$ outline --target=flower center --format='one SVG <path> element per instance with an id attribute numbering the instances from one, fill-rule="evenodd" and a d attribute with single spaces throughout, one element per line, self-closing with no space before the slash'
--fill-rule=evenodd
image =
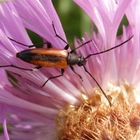
<path id="1" fill-rule="evenodd" d="M 101 100 L 101 93 L 98 91 L 94 92 L 93 96 L 88 99 L 85 99 L 84 102 L 79 105 L 75 106 L 71 106 L 71 105 L 64 109 L 60 111 L 57 118 L 57 122 L 58 130 L 59 140 L 113 140 L 111 139 L 118 140 L 134 140 L 139 130 L 140 123 L 140 119 L 139 112 L 140 114 L 139 105 L 135 102 L 134 97 L 134 88 L 128 84 L 125 84 L 118 87 L 113 85 L 106 91 L 109 96 L 112 103 L 111 107 Z"/>

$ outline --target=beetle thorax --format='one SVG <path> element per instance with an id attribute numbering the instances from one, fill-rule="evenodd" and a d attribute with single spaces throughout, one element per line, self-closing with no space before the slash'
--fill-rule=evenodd
<path id="1" fill-rule="evenodd" d="M 86 61 L 83 56 L 78 56 L 77 54 L 73 53 L 69 53 L 68 56 L 67 61 L 68 65 L 73 66 L 71 65 L 75 65 L 78 64 L 76 65 L 81 66 L 85 65 Z"/>

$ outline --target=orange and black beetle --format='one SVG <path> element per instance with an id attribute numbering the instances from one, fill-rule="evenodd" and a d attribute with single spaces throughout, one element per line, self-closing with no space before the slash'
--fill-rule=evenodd
<path id="1" fill-rule="evenodd" d="M 33 48 L 22 51 L 16 54 L 17 57 L 26 62 L 36 65 L 38 67 L 34 67 L 38 69 L 42 67 L 46 67 L 61 68 L 61 74 L 59 75 L 48 78 L 48 80 L 41 86 L 44 86 L 49 80 L 63 76 L 64 72 L 65 71 L 63 70 L 69 66 L 75 74 L 77 74 L 82 80 L 82 77 L 74 70 L 73 66 L 75 65 L 82 66 L 84 69 L 92 78 L 96 83 L 104 95 L 107 99 L 110 105 L 112 105 L 111 104 L 107 96 L 104 91 L 96 80 L 86 68 L 85 66 L 86 62 L 86 61 L 89 57 L 107 52 L 116 48 L 119 47 L 129 41 L 133 36 L 132 36 L 128 39 L 120 44 L 109 49 L 99 52 L 91 54 L 90 54 L 86 57 L 80 56 L 75 53 L 76 50 L 80 48 L 84 45 L 92 41 L 93 40 L 90 40 L 84 43 L 78 47 L 74 49 L 69 52 L 66 50 L 69 48 L 69 44 L 62 38 L 57 34 L 53 23 L 52 26 L 54 30 L 55 34 L 55 36 L 62 40 L 62 41 L 66 43 L 66 47 L 63 49 L 59 49 L 53 48 L 51 44 L 47 42 L 43 44 L 47 44 L 48 48 Z M 23 68 L 13 65 L 6 65 L 4 66 L 0 66 L 1 67 L 12 67 L 24 70 L 32 70 L 34 69 L 29 69 Z M 9 38 L 11 40 L 19 44 L 30 47 L 34 47 L 34 45 L 29 46 Z"/>

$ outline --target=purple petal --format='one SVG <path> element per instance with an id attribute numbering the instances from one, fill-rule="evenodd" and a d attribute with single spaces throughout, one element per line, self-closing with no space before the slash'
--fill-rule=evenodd
<path id="1" fill-rule="evenodd" d="M 65 48 L 63 47 L 67 44 L 63 42 L 63 41 L 56 37 L 52 24 L 53 22 L 55 27 L 55 28 L 58 35 L 60 35 L 65 41 L 66 39 L 66 38 L 60 22 L 58 17 L 56 13 L 52 4 L 51 0 L 45 1 L 44 0 L 40 2 L 40 1 L 33 0 L 27 1 L 29 0 L 24 0 L 22 1 L 18 0 L 14 2 L 15 6 L 18 11 L 20 16 L 23 20 L 25 24 L 25 27 L 35 32 L 45 39 L 50 42 L 56 47 Z"/>

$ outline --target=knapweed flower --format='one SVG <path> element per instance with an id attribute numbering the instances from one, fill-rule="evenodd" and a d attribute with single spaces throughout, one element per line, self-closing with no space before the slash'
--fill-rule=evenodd
<path id="1" fill-rule="evenodd" d="M 118 48 L 106 53 L 90 57 L 85 65 L 90 75 L 82 68 L 77 66 L 74 67 L 76 72 L 81 75 L 83 81 L 68 68 L 65 71 L 64 76 L 51 80 L 43 87 L 41 87 L 48 78 L 60 74 L 60 70 L 55 68 L 46 68 L 44 67 L 36 71 L 22 70 L 16 67 L 31 69 L 35 67 L 35 66 L 19 60 L 16 56 L 17 53 L 23 50 L 28 49 L 26 45 L 33 45 L 25 29 L 29 29 L 41 36 L 45 42 L 47 41 L 51 43 L 55 48 L 64 49 L 66 43 L 56 36 L 52 24 L 53 23 L 56 31 L 59 36 L 65 40 L 66 38 L 58 17 L 53 7 L 51 0 L 6 0 L 0 4 L 0 77 L 0 119 L 3 129 L 3 133 L 0 138 L 8 140 L 10 139 L 17 140 L 103 140 L 139 140 L 140 110 L 139 101 L 140 103 L 139 91 L 140 75 L 139 77 L 140 67 L 140 49 L 139 45 L 140 39 L 140 27 L 139 12 L 140 4 L 139 0 L 102 0 L 98 1 L 88 0 L 74 0 L 89 16 L 92 22 L 96 25 L 98 32 L 94 32 L 92 37 L 85 35 L 82 40 L 83 41 L 76 40 L 75 46 L 78 46 L 87 41 L 92 39 L 92 41 L 77 50 L 77 54 L 81 54 L 85 57 L 91 54 L 99 52 L 110 48 L 123 42 L 132 36 L 134 37 L 123 45 Z M 128 26 L 123 28 L 123 32 L 121 36 L 117 36 L 117 31 L 124 14 L 128 21 Z M 103 94 L 93 79 L 93 77 L 96 79 L 106 94 L 112 106 L 110 106 Z"/>

